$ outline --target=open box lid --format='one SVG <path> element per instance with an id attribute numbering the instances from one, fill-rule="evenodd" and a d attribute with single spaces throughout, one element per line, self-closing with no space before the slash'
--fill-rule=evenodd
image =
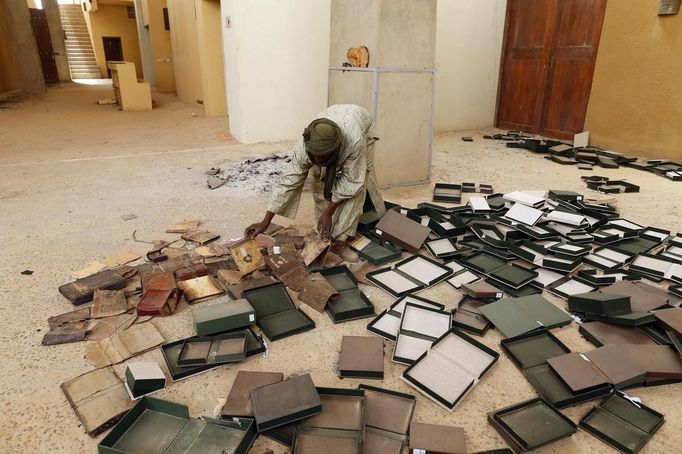
<path id="1" fill-rule="evenodd" d="M 447 410 L 451 412 L 480 379 L 498 359 L 499 354 L 456 329 L 452 329 L 435 342 L 431 348 L 425 352 L 411 365 L 404 371 L 402 378 L 428 397 Z"/>
<path id="2" fill-rule="evenodd" d="M 513 362 L 522 370 L 545 363 L 549 358 L 565 354 L 570 353 L 570 349 L 565 345 L 549 331 L 543 329 L 510 338 L 501 341 L 501 347 L 508 355 Z"/>
<path id="3" fill-rule="evenodd" d="M 459 427 L 420 423 L 413 422 L 410 427 L 410 435 L 409 446 L 412 451 L 417 453 L 422 452 L 426 453 L 435 452 L 445 454 L 462 454 L 467 453 L 464 429 Z"/>
<path id="4" fill-rule="evenodd" d="M 253 418 L 235 418 L 229 421 L 217 420 L 208 418 L 200 419 L 189 418 L 187 406 L 147 396 L 140 400 L 98 445 L 99 454 L 146 453 L 181 454 L 197 454 L 211 451 L 218 446 L 236 454 L 245 454 L 253 443 L 257 435 Z"/>
<path id="5" fill-rule="evenodd" d="M 579 326 L 579 332 L 590 342 L 597 347 L 612 344 L 656 344 L 653 340 L 637 328 L 609 324 L 598 321 L 593 321 L 584 323 Z"/>
<path id="6" fill-rule="evenodd" d="M 363 454 L 363 433 L 360 431 L 352 431 L 299 426 L 296 429 L 292 444 L 292 453 L 303 454 L 333 453 L 344 454 Z"/>
<path id="7" fill-rule="evenodd" d="M 227 397 L 226 402 L 221 411 L 221 417 L 226 418 L 230 418 L 235 416 L 242 417 L 252 417 L 253 415 L 250 394 L 250 390 L 271 384 L 281 382 L 284 374 L 277 372 L 238 371 L 229 393 Z"/>
<path id="8" fill-rule="evenodd" d="M 396 264 L 395 269 L 401 272 L 405 275 L 419 282 L 422 282 L 427 287 L 431 286 L 452 274 L 453 272 L 450 268 L 425 256 L 417 254 Z"/>
<path id="9" fill-rule="evenodd" d="M 572 390 L 574 392 L 579 392 L 605 385 L 610 383 L 607 376 L 591 363 L 587 357 L 578 352 L 574 352 L 550 358 L 547 361 L 550 366 Z"/>
<path id="10" fill-rule="evenodd" d="M 251 400 L 258 431 L 261 432 L 305 418 L 321 412 L 321 403 L 319 395 L 309 374 L 305 374 L 276 383 L 251 390 Z"/>
<path id="11" fill-rule="evenodd" d="M 283 284 L 279 282 L 243 291 L 243 297 L 248 301 L 255 311 L 257 319 L 261 319 L 274 314 L 296 308 Z"/>
<path id="12" fill-rule="evenodd" d="M 361 389 L 331 388 L 318 387 L 317 389 L 322 405 L 322 412 L 303 420 L 299 423 L 299 427 L 333 429 L 351 431 L 362 431 L 364 428 L 364 398 L 365 392 Z"/>
<path id="13" fill-rule="evenodd" d="M 583 429 L 621 452 L 633 454 L 639 451 L 664 422 L 664 416 L 658 412 L 640 403 L 635 403 L 616 393 L 597 406 L 581 419 L 579 425 Z"/>
<path id="14" fill-rule="evenodd" d="M 516 452 L 534 449 L 565 437 L 570 436 L 577 431 L 577 426 L 569 419 L 542 398 L 536 398 L 492 412 L 489 416 L 489 420 L 495 429 L 507 440 L 511 438 L 514 443 Z"/>
<path id="15" fill-rule="evenodd" d="M 365 423 L 368 428 L 370 427 L 383 430 L 397 434 L 404 435 L 408 433 L 416 403 L 416 398 L 412 395 L 361 384 L 358 388 L 365 391 Z"/>
<path id="16" fill-rule="evenodd" d="M 220 364 L 204 364 L 193 366 L 184 367 L 178 365 L 178 359 L 183 345 L 186 339 L 180 339 L 180 340 L 164 344 L 160 347 L 163 358 L 172 380 L 175 382 L 220 366 Z M 239 332 L 244 332 L 246 335 L 246 357 L 257 355 L 266 351 L 266 347 L 262 338 L 256 335 L 251 328 L 246 328 L 228 332 L 228 333 Z"/>
<path id="17" fill-rule="evenodd" d="M 408 294 L 401 297 L 387 309 L 380 314 L 367 325 L 367 329 L 371 332 L 392 341 L 395 341 L 399 331 L 403 310 L 408 302 L 418 306 L 426 307 L 440 310 L 444 310 L 444 305 L 412 294 Z"/>
<path id="18" fill-rule="evenodd" d="M 544 214 L 541 210 L 522 204 L 517 202 L 508 210 L 504 217 L 513 221 L 530 226 L 534 226 Z"/>

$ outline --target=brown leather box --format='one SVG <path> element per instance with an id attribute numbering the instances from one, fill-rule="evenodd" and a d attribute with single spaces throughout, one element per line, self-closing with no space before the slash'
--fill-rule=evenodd
<path id="1" fill-rule="evenodd" d="M 268 385 L 281 382 L 283 379 L 283 374 L 278 372 L 269 372 L 239 371 L 234 381 L 226 402 L 221 411 L 222 418 L 239 417 L 252 417 L 253 413 L 250 394 L 252 390 Z"/>
<path id="2" fill-rule="evenodd" d="M 571 389 L 574 392 L 580 392 L 610 383 L 608 377 L 584 356 L 576 352 L 566 354 L 550 358 L 547 361 L 552 368 Z"/>
<path id="3" fill-rule="evenodd" d="M 339 376 L 343 378 L 349 377 L 358 378 L 369 378 L 384 379 L 384 350 L 383 339 L 373 336 L 344 336 L 342 342 L 339 366 Z"/>
<path id="4" fill-rule="evenodd" d="M 671 379 L 682 379 L 682 357 L 675 351 L 666 345 L 639 345 L 623 344 L 618 347 L 636 364 L 644 370 L 647 377 Z"/>
<path id="5" fill-rule="evenodd" d="M 105 270 L 72 282 L 62 285 L 58 289 L 61 294 L 75 305 L 79 305 L 84 304 L 92 300 L 95 290 L 99 289 L 106 290 L 115 290 L 125 288 L 126 282 L 124 278 L 119 274 L 111 270 Z"/>
<path id="6" fill-rule="evenodd" d="M 309 373 L 276 383 L 255 389 L 250 392 L 254 416 L 258 431 L 261 432 L 312 416 L 322 411 L 320 398 Z"/>
<path id="7" fill-rule="evenodd" d="M 679 335 L 682 334 L 682 309 L 678 308 L 670 308 L 654 312 L 654 314 L 660 324 L 672 330 Z"/>
<path id="8" fill-rule="evenodd" d="M 610 344 L 585 353 L 585 355 L 609 380 L 616 388 L 626 388 L 632 386 L 640 386 L 644 384 L 646 371 L 629 356 L 620 347 L 626 344 Z"/>
<path id="9" fill-rule="evenodd" d="M 462 454 L 466 453 L 466 445 L 464 429 L 457 427 L 419 423 L 413 422 L 410 427 L 410 437 L 409 446 L 412 453 L 435 454 Z"/>
<path id="10" fill-rule="evenodd" d="M 680 301 L 680 298 L 675 297 L 666 292 L 666 290 L 642 282 L 620 281 L 605 287 L 601 290 L 605 293 L 612 293 L 629 295 L 631 308 L 633 312 L 645 312 L 664 307 L 670 304 L 671 306 Z"/>
<path id="11" fill-rule="evenodd" d="M 380 239 L 382 244 L 387 241 L 412 253 L 417 253 L 430 233 L 431 229 L 420 224 L 394 210 L 389 210 L 376 225 L 376 234 Z"/>
<path id="12" fill-rule="evenodd" d="M 637 328 L 627 327 L 607 324 L 602 322 L 595 321 L 581 324 L 578 331 L 590 342 L 598 347 L 611 344 L 644 344 L 655 345 L 654 341 Z"/>
<path id="13" fill-rule="evenodd" d="M 162 272 L 145 275 L 143 279 L 143 287 L 144 293 L 137 307 L 137 311 L 138 315 L 164 316 L 173 314 L 180 299 L 181 293 L 177 288 L 175 279 L 173 273 L 169 272 Z"/>

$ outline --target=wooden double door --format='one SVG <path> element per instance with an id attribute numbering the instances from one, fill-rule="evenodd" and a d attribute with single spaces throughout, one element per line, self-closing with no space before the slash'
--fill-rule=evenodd
<path id="1" fill-rule="evenodd" d="M 496 122 L 499 128 L 525 131 L 566 140 L 583 129 L 599 42 L 607 0 L 508 0 Z"/>

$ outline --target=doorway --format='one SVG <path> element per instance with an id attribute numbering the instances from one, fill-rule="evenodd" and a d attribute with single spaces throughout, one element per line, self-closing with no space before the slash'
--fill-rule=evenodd
<path id="1" fill-rule="evenodd" d="M 120 37 L 102 37 L 105 57 L 105 62 L 114 61 L 124 61 L 121 39 Z M 111 72 L 107 67 L 108 74 L 108 78 L 111 78 Z"/>
<path id="2" fill-rule="evenodd" d="M 30 8 L 31 25 L 37 46 L 45 82 L 47 84 L 59 84 L 59 77 L 49 30 L 46 13 L 43 9 Z"/>
<path id="3" fill-rule="evenodd" d="M 583 130 L 606 5 L 606 0 L 508 0 L 496 121 L 498 128 L 519 130 L 561 139 L 569 139 Z"/>

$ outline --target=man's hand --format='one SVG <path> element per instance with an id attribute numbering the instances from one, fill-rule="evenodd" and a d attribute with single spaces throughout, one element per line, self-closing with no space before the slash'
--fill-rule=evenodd
<path id="1" fill-rule="evenodd" d="M 333 225 L 333 216 L 336 210 L 341 203 L 342 202 L 331 202 L 327 207 L 320 217 L 318 221 L 318 230 L 320 234 L 320 238 L 324 241 L 331 240 L 331 233 Z"/>
<path id="2" fill-rule="evenodd" d="M 333 223 L 332 218 L 332 214 L 325 211 L 321 216 L 318 222 L 318 230 L 320 234 L 320 238 L 324 241 L 329 240 L 331 235 L 332 223 Z"/>
<path id="3" fill-rule="evenodd" d="M 248 238 L 253 239 L 259 235 L 267 230 L 268 226 L 265 222 L 262 221 L 258 223 L 252 224 L 246 228 L 245 232 L 245 236 Z"/>
<path id="4" fill-rule="evenodd" d="M 246 228 L 244 234 L 246 238 L 253 239 L 260 234 L 265 232 L 269 226 L 274 216 L 274 213 L 267 211 L 264 218 L 261 222 L 257 223 L 251 225 Z"/>

